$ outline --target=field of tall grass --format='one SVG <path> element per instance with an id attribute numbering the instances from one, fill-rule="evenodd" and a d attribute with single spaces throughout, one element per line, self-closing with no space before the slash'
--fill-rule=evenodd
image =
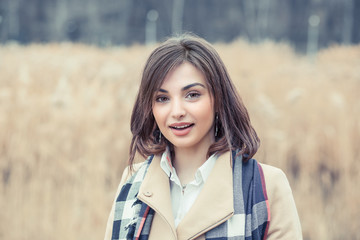
<path id="1" fill-rule="evenodd" d="M 142 46 L 102 48 L 72 44 L 27 45 L 0 45 L 0 239 L 15 240 L 35 239 L 39 240 L 82 239 L 95 240 L 102 239 L 107 219 L 116 188 L 127 160 L 130 137 L 129 118 L 145 60 L 153 48 Z M 256 45 L 239 40 L 229 44 L 215 44 L 223 59 L 249 111 L 253 123 L 262 141 L 261 149 L 256 156 L 257 160 L 282 168 L 290 181 L 302 224 L 304 239 L 360 239 L 358 232 L 360 227 L 359 185 L 360 179 L 360 46 L 336 46 L 320 51 L 314 60 L 295 53 L 288 45 L 268 42 Z"/>

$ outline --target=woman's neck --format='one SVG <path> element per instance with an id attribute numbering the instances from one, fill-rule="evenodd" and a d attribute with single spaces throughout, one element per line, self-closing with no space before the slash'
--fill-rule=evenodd
<path id="1" fill-rule="evenodd" d="M 207 160 L 207 157 L 208 147 L 205 147 L 201 148 L 175 148 L 175 159 L 173 159 L 173 165 L 176 170 L 176 172 L 182 184 L 186 184 L 192 181 L 198 168 Z"/>

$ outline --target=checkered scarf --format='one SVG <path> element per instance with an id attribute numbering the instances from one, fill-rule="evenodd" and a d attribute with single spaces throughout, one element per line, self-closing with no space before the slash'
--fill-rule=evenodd
<path id="1" fill-rule="evenodd" d="M 252 159 L 243 164 L 242 156 L 236 156 L 237 152 L 233 151 L 233 179 L 234 215 L 227 221 L 205 233 L 206 239 L 217 240 L 247 240 L 254 239 L 259 240 L 266 239 L 270 218 L 269 206 L 263 172 L 261 167 L 256 160 Z M 140 168 L 123 186 L 117 198 L 115 209 L 112 236 L 112 240 L 148 239 L 154 214 L 154 210 L 141 201 L 137 199 L 137 195 L 148 168 L 154 156 L 150 156 Z"/>

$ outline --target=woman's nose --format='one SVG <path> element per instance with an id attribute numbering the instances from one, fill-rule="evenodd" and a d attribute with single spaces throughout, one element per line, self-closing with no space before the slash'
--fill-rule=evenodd
<path id="1" fill-rule="evenodd" d="M 184 106 L 181 100 L 175 100 L 175 98 L 172 102 L 171 110 L 172 114 L 172 117 L 179 120 L 185 117 L 186 113 Z"/>

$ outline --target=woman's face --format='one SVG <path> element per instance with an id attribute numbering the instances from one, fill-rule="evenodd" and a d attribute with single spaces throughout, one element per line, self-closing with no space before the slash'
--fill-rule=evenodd
<path id="1" fill-rule="evenodd" d="M 206 80 L 202 73 L 190 63 L 186 62 L 169 72 L 160 88 L 155 96 L 152 109 L 155 120 L 162 134 L 174 145 L 175 151 L 180 148 L 193 148 L 193 150 L 200 148 L 207 150 L 214 141 L 214 105 L 212 97 L 207 87 Z"/>

